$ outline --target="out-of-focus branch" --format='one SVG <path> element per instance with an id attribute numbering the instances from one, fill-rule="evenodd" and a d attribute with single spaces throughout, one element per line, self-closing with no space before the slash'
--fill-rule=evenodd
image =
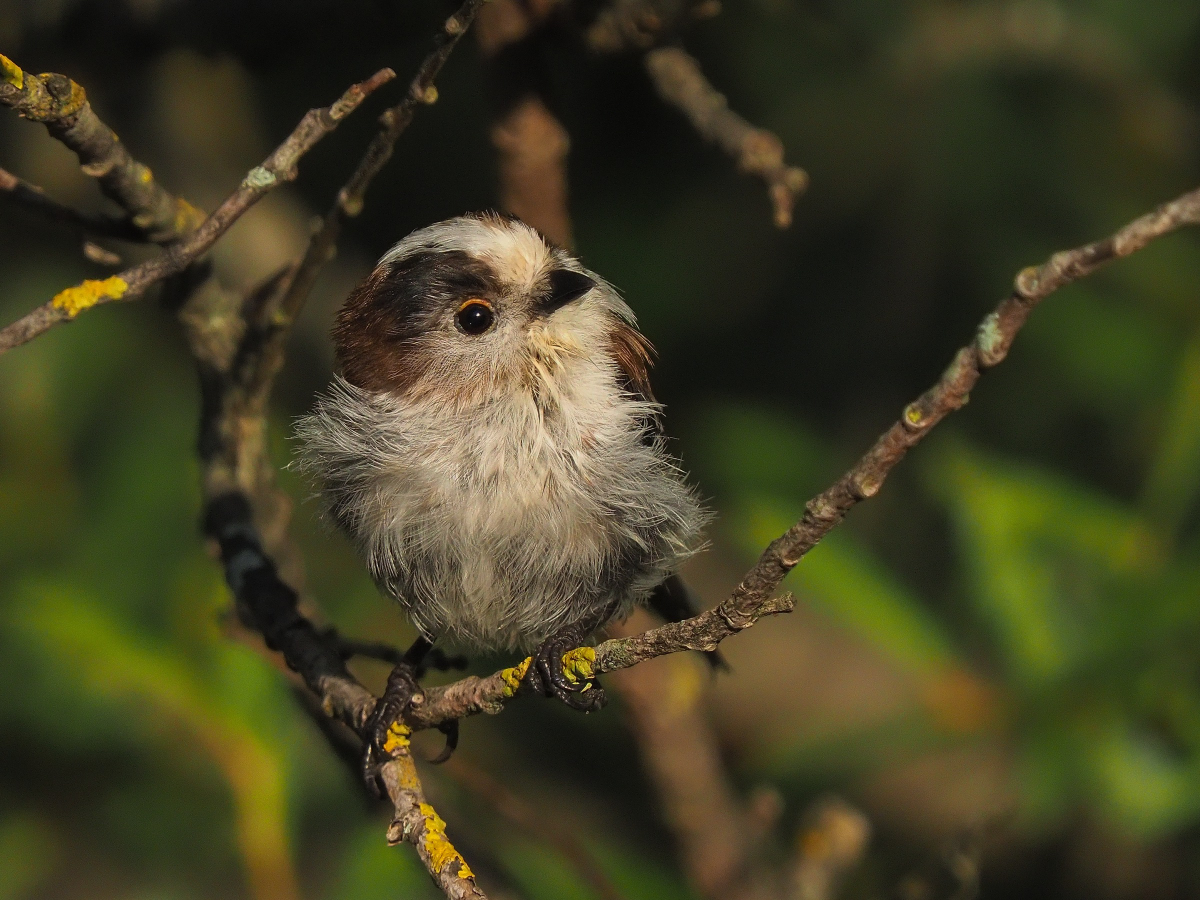
<path id="1" fill-rule="evenodd" d="M 82 234 L 125 240 L 137 240 L 140 236 L 138 229 L 127 219 L 85 213 L 60 203 L 48 197 L 42 189 L 0 168 L 0 196 L 9 202 L 22 207 L 50 222 L 66 226 Z"/>
<path id="2" fill-rule="evenodd" d="M 628 713 L 627 720 L 682 856 L 684 874 L 702 897 L 749 898 L 761 886 L 763 871 L 749 866 L 752 841 L 742 806 L 720 760 L 716 735 L 701 701 L 704 683 L 695 677 L 694 660 L 678 655 L 657 660 L 652 665 L 624 670 L 612 682 Z M 496 0 L 481 13 L 478 34 L 496 110 L 491 136 L 498 155 L 501 205 L 564 247 L 571 244 L 571 222 L 567 199 L 568 134 L 549 108 L 541 90 L 545 80 L 537 45 L 555 7 L 553 0 L 536 3 Z M 615 626 L 629 634 L 634 621 Z M 692 691 L 677 690 L 686 683 Z M 539 818 L 526 816 L 535 825 Z M 520 809 L 511 802 L 505 808 Z"/>
<path id="3" fill-rule="evenodd" d="M 1131 255 L 1156 239 L 1187 225 L 1200 224 L 1200 190 L 1196 188 L 1128 224 L 1106 239 L 1054 254 L 1044 265 L 1027 267 L 1017 275 L 1013 292 L 981 321 L 973 341 L 959 350 L 939 381 L 904 409 L 901 416 L 839 480 L 808 502 L 802 519 L 769 545 L 729 598 L 714 608 L 682 622 L 664 625 L 633 637 L 607 640 L 594 648 L 577 648 L 563 657 L 568 667 L 581 681 L 679 650 L 712 650 L 726 638 L 754 624 L 761 617 L 789 611 L 795 606 L 791 596 L 773 597 L 781 581 L 820 540 L 839 524 L 853 506 L 876 495 L 890 471 L 938 422 L 963 405 L 983 370 L 1001 363 L 1033 308 L 1056 290 L 1095 271 L 1109 261 Z M 472 677 L 427 691 L 427 701 L 405 718 L 415 728 L 430 728 L 448 719 L 497 712 L 518 693 L 529 661 L 484 678 Z"/>
<path id="4" fill-rule="evenodd" d="M 871 824 L 864 814 L 840 798 L 830 796 L 817 801 L 806 813 L 796 839 L 796 854 L 791 875 L 790 900 L 835 900 L 839 886 L 846 874 L 860 862 L 867 848 L 871 833 Z"/>
<path id="5" fill-rule="evenodd" d="M 30 340 L 54 326 L 71 320 L 90 307 L 116 300 L 126 301 L 138 298 L 154 285 L 180 272 L 206 252 L 245 211 L 282 182 L 294 180 L 299 159 L 320 140 L 335 129 L 341 120 L 354 111 L 371 92 L 395 76 L 391 69 L 383 69 L 366 81 L 351 87 L 330 107 L 311 110 L 282 144 L 260 165 L 251 170 L 232 194 L 197 228 L 168 246 L 161 255 L 104 280 L 89 280 L 61 292 L 45 304 L 0 331 L 0 354 Z M 25 82 L 26 90 L 31 82 L 28 77 Z"/>
<path id="6" fill-rule="evenodd" d="M 741 170 L 760 177 L 767 186 L 777 228 L 786 228 L 791 224 L 795 200 L 807 187 L 808 177 L 803 169 L 785 164 L 783 143 L 774 133 L 755 126 L 729 108 L 726 98 L 708 81 L 695 58 L 679 47 L 661 47 L 649 51 L 645 57 L 646 68 L 660 97 L 681 111 L 704 138 L 716 144 L 735 160 Z"/>
<path id="7" fill-rule="evenodd" d="M 589 884 L 601 900 L 624 900 L 623 896 L 572 831 L 556 821 L 553 813 L 537 809 L 483 770 L 467 762 L 459 755 L 455 755 L 440 768 L 453 780 L 491 805 L 503 818 L 535 839 L 557 850 Z"/>
<path id="8" fill-rule="evenodd" d="M 655 790 L 666 822 L 678 846 L 685 875 L 698 896 L 728 900 L 775 897 L 769 869 L 755 861 L 756 836 L 743 801 L 729 780 L 704 702 L 712 672 L 693 654 L 671 654 L 613 674 L 612 682 L 626 708 L 649 781 Z M 641 611 L 609 632 L 629 636 L 644 630 L 651 618 Z"/>
<path id="9" fill-rule="evenodd" d="M 494 111 L 490 135 L 497 153 L 500 207 L 540 230 L 554 243 L 567 248 L 572 245 L 572 233 L 567 201 L 567 160 L 570 136 L 548 107 L 542 88 L 546 80 L 538 53 L 540 37 L 558 0 L 493 0 L 481 12 L 477 36 L 486 67 L 488 87 Z"/>
<path id="10" fill-rule="evenodd" d="M 586 27 L 585 38 L 588 45 L 594 52 L 611 53 L 626 50 L 648 50 L 663 43 L 668 36 L 674 36 L 689 24 L 716 16 L 721 12 L 721 0 L 608 0 Z"/>
<path id="11" fill-rule="evenodd" d="M 0 103 L 16 110 L 22 117 L 44 124 L 50 134 L 76 153 L 84 173 L 96 179 L 102 192 L 124 210 L 133 229 L 128 238 L 168 244 L 196 229 L 204 219 L 204 214 L 185 200 L 172 195 L 157 183 L 148 167 L 134 159 L 115 133 L 95 113 L 82 87 L 68 77 L 53 73 L 38 75 L 26 72 L 5 56 L 0 55 Z"/>

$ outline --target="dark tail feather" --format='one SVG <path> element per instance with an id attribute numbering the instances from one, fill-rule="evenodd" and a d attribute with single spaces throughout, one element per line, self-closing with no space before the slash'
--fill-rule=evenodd
<path id="1" fill-rule="evenodd" d="M 673 573 L 653 590 L 648 602 L 649 606 L 667 622 L 678 622 L 696 615 L 700 610 L 694 596 L 680 577 Z M 709 666 L 715 671 L 729 671 L 730 667 L 719 650 L 703 651 Z"/>

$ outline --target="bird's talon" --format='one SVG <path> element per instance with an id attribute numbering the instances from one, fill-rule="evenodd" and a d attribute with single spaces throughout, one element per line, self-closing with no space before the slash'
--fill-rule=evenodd
<path id="1" fill-rule="evenodd" d="M 595 654 L 594 648 L 578 646 L 585 636 L 574 629 L 567 629 L 546 640 L 538 649 L 525 677 L 531 688 L 542 695 L 556 698 L 573 709 L 585 712 L 596 711 L 606 703 L 605 691 L 593 682 Z"/>
<path id="2" fill-rule="evenodd" d="M 419 691 L 413 663 L 402 662 L 393 669 L 382 697 L 377 702 L 365 725 L 365 743 L 362 761 L 362 774 L 368 789 L 377 797 L 382 798 L 385 794 L 380 777 L 381 766 L 396 752 L 408 747 L 411 730 L 403 723 L 403 714 Z"/>

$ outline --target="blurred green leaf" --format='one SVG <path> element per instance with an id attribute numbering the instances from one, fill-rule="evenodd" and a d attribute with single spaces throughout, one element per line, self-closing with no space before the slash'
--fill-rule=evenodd
<path id="1" fill-rule="evenodd" d="M 1143 504 L 1148 516 L 1168 534 L 1176 531 L 1187 513 L 1194 506 L 1200 486 L 1200 340 L 1194 340 L 1186 349 L 1179 364 L 1174 388 L 1169 399 L 1162 431 L 1144 489 Z"/>
<path id="2" fill-rule="evenodd" d="M 33 890 L 50 871 L 57 857 L 55 836 L 43 823 L 30 816 L 9 816 L 0 821 L 0 900 L 19 900 L 30 895 Z"/>
<path id="3" fill-rule="evenodd" d="M 1044 685 L 1084 658 L 1096 639 L 1106 608 L 1105 582 L 1118 575 L 1158 573 L 1166 550 L 1138 514 L 1114 501 L 1045 471 L 991 459 L 959 445 L 928 471 L 930 481 L 949 510 L 962 544 L 964 565 L 970 578 L 968 595 L 989 626 L 1001 656 L 1017 683 L 1025 687 Z"/>

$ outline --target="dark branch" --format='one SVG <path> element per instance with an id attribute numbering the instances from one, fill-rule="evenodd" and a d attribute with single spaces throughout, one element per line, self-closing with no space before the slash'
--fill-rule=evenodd
<path id="1" fill-rule="evenodd" d="M 756 127 L 729 108 L 726 98 L 714 88 L 704 75 L 697 60 L 679 47 L 662 47 L 648 51 L 645 57 L 646 68 L 660 96 L 683 113 L 702 136 L 720 147 L 737 162 L 739 168 L 762 179 L 766 183 L 773 208 L 776 227 L 785 228 L 791 224 L 795 199 L 807 188 L 808 177 L 804 170 L 785 163 L 783 142 L 772 132 Z"/>
<path id="2" fill-rule="evenodd" d="M 82 234 L 131 241 L 142 240 L 142 234 L 129 220 L 101 215 L 92 215 L 62 204 L 48 197 L 42 189 L 0 168 L 0 195 L 7 201 L 30 211 L 49 222 L 66 226 Z"/>

